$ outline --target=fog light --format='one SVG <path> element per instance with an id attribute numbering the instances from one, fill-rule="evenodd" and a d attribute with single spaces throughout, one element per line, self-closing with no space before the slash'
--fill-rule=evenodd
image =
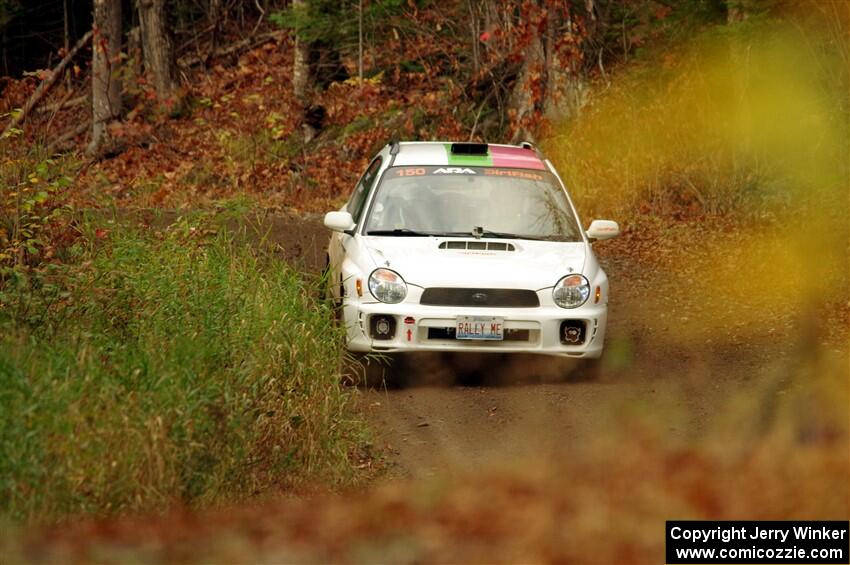
<path id="1" fill-rule="evenodd" d="M 563 345 L 580 345 L 585 342 L 586 330 L 586 323 L 582 320 L 566 320 L 561 323 L 560 330 L 560 340 Z"/>
<path id="2" fill-rule="evenodd" d="M 370 332 L 373 339 L 378 340 L 389 340 L 394 337 L 396 329 L 396 321 L 394 317 L 387 315 L 373 315 L 370 320 Z"/>

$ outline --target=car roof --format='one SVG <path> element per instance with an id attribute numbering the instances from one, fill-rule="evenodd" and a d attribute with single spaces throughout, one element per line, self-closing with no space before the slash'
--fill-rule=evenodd
<path id="1" fill-rule="evenodd" d="M 535 150 L 527 146 L 520 146 L 496 144 L 487 144 L 487 154 L 460 154 L 452 152 L 453 142 L 400 142 L 398 152 L 393 162 L 394 166 L 471 166 L 546 170 L 547 168 L 540 154 Z"/>

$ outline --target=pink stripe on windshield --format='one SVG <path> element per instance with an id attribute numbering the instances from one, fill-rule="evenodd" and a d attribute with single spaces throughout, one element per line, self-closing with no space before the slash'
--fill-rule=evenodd
<path id="1" fill-rule="evenodd" d="M 519 168 L 545 170 L 544 164 L 533 150 L 516 147 L 502 147 L 490 145 L 489 150 L 492 161 L 494 167 Z"/>

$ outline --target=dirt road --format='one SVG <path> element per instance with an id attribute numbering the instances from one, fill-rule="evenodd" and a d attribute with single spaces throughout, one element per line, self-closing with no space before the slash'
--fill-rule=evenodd
<path id="1" fill-rule="evenodd" d="M 370 393 L 368 398 L 374 423 L 400 473 L 405 475 L 424 476 L 448 473 L 484 466 L 514 465 L 525 459 L 563 455 L 583 442 L 593 441 L 600 420 L 611 417 L 612 408 L 627 401 L 644 402 L 656 392 L 652 387 L 627 386 L 605 383 L 577 383 L 573 384 L 529 384 L 499 387 L 428 387 Z"/>
<path id="2" fill-rule="evenodd" d="M 628 425 L 628 419 L 639 415 L 664 415 L 657 425 L 666 442 L 678 442 L 697 438 L 715 424 L 714 416 L 734 399 L 743 386 L 753 385 L 770 375 L 772 365 L 766 352 L 742 345 L 717 352 L 688 351 L 666 344 L 655 349 L 638 338 L 642 330 L 632 316 L 617 317 L 618 313 L 637 306 L 622 302 L 613 307 L 609 338 L 613 353 L 602 360 L 602 373 L 594 380 L 570 379 L 571 362 L 539 356 L 482 355 L 477 357 L 430 354 L 403 360 L 407 383 L 401 388 L 371 387 L 365 393 L 364 401 L 381 445 L 389 454 L 393 472 L 403 476 L 426 476 L 469 472 L 471 468 L 513 466 L 527 459 L 559 459 L 599 443 L 601 436 Z M 626 294 L 621 300 L 633 299 Z"/>

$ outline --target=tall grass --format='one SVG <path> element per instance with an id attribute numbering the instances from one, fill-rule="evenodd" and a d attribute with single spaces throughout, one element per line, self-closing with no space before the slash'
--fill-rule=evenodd
<path id="1" fill-rule="evenodd" d="M 342 341 L 329 313 L 297 272 L 226 233 L 218 234 L 185 220 L 158 234 L 129 228 L 110 231 L 88 227 L 75 249 L 78 265 L 24 281 L 12 281 L 0 294 L 0 505 L 0 514 L 15 519 L 47 519 L 75 513 L 98 513 L 162 507 L 172 501 L 206 503 L 251 495 L 276 486 L 291 486 L 305 480 L 347 481 L 352 475 L 351 456 L 361 442 L 364 428 L 352 406 L 352 394 L 339 385 L 338 368 Z"/>

